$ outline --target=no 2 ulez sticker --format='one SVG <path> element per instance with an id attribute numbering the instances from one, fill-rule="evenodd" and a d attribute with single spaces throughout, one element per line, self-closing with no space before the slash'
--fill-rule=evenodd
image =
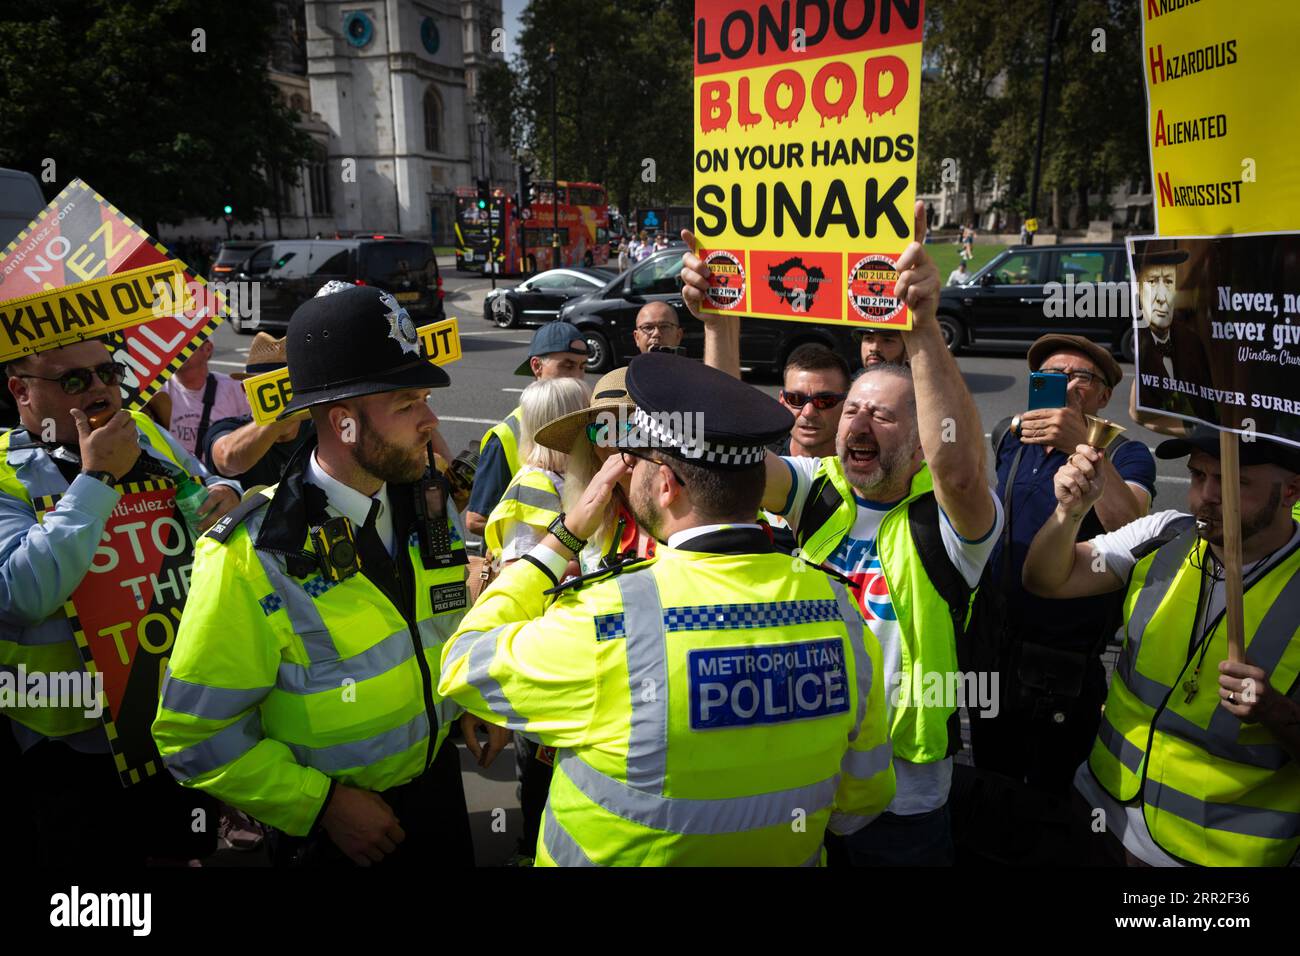
<path id="1" fill-rule="evenodd" d="M 726 250 L 713 250 L 704 256 L 704 262 L 710 270 L 707 305 L 715 309 L 730 310 L 738 308 L 745 301 L 745 271 L 740 258 L 735 254 Z"/>
<path id="2" fill-rule="evenodd" d="M 847 292 L 850 305 L 860 318 L 872 323 L 895 323 L 901 325 L 905 307 L 903 302 L 892 295 L 892 290 L 898 277 L 895 265 L 896 257 L 878 253 L 861 256 L 849 270 Z"/>

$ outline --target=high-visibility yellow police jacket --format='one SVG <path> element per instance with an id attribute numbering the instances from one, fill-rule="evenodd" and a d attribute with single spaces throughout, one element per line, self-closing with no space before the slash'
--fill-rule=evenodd
<path id="1" fill-rule="evenodd" d="M 69 493 L 70 486 L 45 448 L 23 428 L 0 434 L 0 530 L 0 549 L 5 564 L 0 573 L 0 670 L 23 668 L 27 674 L 47 673 L 53 687 L 83 673 L 84 661 L 63 606 L 88 572 L 107 519 L 120 498 L 120 492 L 91 478 L 45 519 L 43 538 L 34 546 L 28 533 L 36 522 L 34 502 L 38 498 Z M 5 706 L 3 712 L 32 733 L 51 738 L 71 738 L 76 735 L 103 737 L 102 720 L 87 716 L 84 707 L 66 704 L 59 706 Z M 173 467 L 177 476 L 186 475 L 212 486 L 225 483 L 238 491 L 238 483 L 209 477 L 204 467 L 169 434 L 143 412 L 129 412 L 137 427 L 142 453 Z"/>
<path id="2" fill-rule="evenodd" d="M 308 526 L 325 520 L 325 493 L 302 479 L 313 441 L 296 452 L 279 484 L 244 502 L 198 542 L 189 595 L 152 731 L 172 776 L 294 836 L 309 833 L 324 807 L 332 781 L 379 792 L 415 779 L 431 764 L 460 708 L 436 692 L 441 646 L 459 624 L 467 604 L 466 567 L 462 560 L 446 568 L 425 568 L 411 521 L 412 485 L 388 485 L 394 532 L 402 536 L 394 561 L 409 560 L 412 613 L 411 617 L 362 571 L 337 582 L 322 576 L 309 545 Z M 463 534 L 449 502 L 447 520 L 454 555 L 464 556 Z"/>
<path id="3" fill-rule="evenodd" d="M 1194 633 L 1207 545 L 1196 534 L 1189 516 L 1177 536 L 1141 559 L 1134 567 L 1125 603 L 1126 634 L 1089 762 L 1092 773 L 1111 796 L 1124 803 L 1140 798 L 1144 818 L 1154 842 L 1170 855 L 1198 865 L 1285 866 L 1300 848 L 1300 766 L 1262 724 L 1244 722 L 1220 705 L 1218 664 L 1227 659 L 1227 616 L 1222 614 L 1203 641 Z M 1292 692 L 1300 676 L 1300 550 L 1295 548 L 1246 589 L 1243 600 L 1245 649 L 1247 660 L 1267 673 L 1269 684 L 1282 695 Z M 1199 660 L 1198 691 L 1187 701 L 1187 687 Z"/>
<path id="4" fill-rule="evenodd" d="M 890 803 L 896 786 L 885 722 L 880 648 L 842 584 L 818 569 L 773 550 L 763 531 L 738 528 L 694 538 L 676 549 L 661 546 L 653 559 L 563 588 L 553 602 L 543 593 L 555 580 L 532 553 L 509 567 L 482 596 L 444 649 L 440 690 L 476 714 L 560 748 L 537 849 L 537 865 L 816 865 L 831 810 L 872 819 Z"/>

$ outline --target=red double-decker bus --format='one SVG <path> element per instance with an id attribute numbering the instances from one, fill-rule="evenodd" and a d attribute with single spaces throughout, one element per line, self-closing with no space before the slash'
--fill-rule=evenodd
<path id="1" fill-rule="evenodd" d="M 476 191 L 470 188 L 457 188 L 457 268 L 463 271 L 490 272 L 489 261 L 495 261 L 497 273 L 503 275 L 529 274 L 557 266 L 605 265 L 609 257 L 609 214 L 605 188 L 600 184 L 560 181 L 557 195 L 550 181 L 535 182 L 535 199 L 524 217 L 514 199 L 495 189 L 489 209 L 479 209 Z M 554 262 L 552 243 L 557 198 L 560 263 Z"/>

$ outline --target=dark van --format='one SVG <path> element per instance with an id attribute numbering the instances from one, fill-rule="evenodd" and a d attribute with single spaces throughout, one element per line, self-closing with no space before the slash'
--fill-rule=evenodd
<path id="1" fill-rule="evenodd" d="M 352 238 L 324 240 L 276 240 L 260 244 L 249 256 L 242 270 L 234 277 L 241 282 L 258 282 L 259 300 L 256 310 L 241 300 L 230 320 L 236 331 L 246 335 L 260 329 L 281 335 L 294 311 L 331 279 L 376 286 L 393 294 L 419 324 L 440 320 L 444 317 L 442 281 L 430 241 L 399 239 Z"/>

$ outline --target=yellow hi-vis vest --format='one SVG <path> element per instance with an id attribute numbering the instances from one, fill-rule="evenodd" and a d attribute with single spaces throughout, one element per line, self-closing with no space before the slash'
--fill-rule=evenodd
<path id="1" fill-rule="evenodd" d="M 924 463 L 913 479 L 908 494 L 883 517 L 877 535 L 877 551 L 897 620 L 900 639 L 900 673 L 907 686 L 892 714 L 890 733 L 894 754 L 913 763 L 929 763 L 944 759 L 952 750 L 949 723 L 955 724 L 955 706 L 923 706 L 920 688 L 929 674 L 949 675 L 959 672 L 955 640 L 969 618 L 974 592 L 969 595 L 962 620 L 957 620 L 925 569 L 913 536 L 909 519 L 909 506 L 920 497 L 933 492 L 931 473 Z M 822 457 L 798 522 L 797 539 L 802 559 L 814 564 L 826 562 L 853 527 L 857 504 L 838 457 Z"/>
<path id="2" fill-rule="evenodd" d="M 17 668 L 21 663 L 29 675 L 35 673 L 49 674 L 51 683 L 68 679 L 58 675 L 80 675 L 84 670 L 83 658 L 63 609 L 46 620 L 22 629 L 10 640 L 0 631 L 0 669 Z M 45 452 L 32 449 L 9 449 L 15 431 L 0 433 L 0 491 L 33 507 L 35 499 L 65 493 L 69 485 L 58 468 Z M 3 709 L 8 716 L 28 728 L 47 737 L 56 738 L 83 732 L 102 725 L 100 718 L 86 717 L 82 707 L 14 706 Z M 184 473 L 185 469 L 158 425 L 145 413 L 130 411 L 131 415 L 146 444 Z"/>
<path id="3" fill-rule="evenodd" d="M 1262 724 L 1244 723 L 1220 705 L 1218 664 L 1227 658 L 1227 615 L 1221 615 L 1205 643 L 1198 643 L 1189 659 L 1188 645 L 1193 636 L 1206 546 L 1190 528 L 1136 563 L 1125 602 L 1126 634 L 1089 762 L 1092 773 L 1111 796 L 1123 803 L 1141 798 L 1144 817 L 1153 840 L 1169 854 L 1197 865 L 1285 866 L 1300 847 L 1300 767 Z M 1286 695 L 1300 676 L 1300 551 L 1297 547 L 1246 590 L 1243 603 L 1246 657 L 1264 670 L 1274 690 Z M 1191 680 L 1199 660 L 1198 690 L 1188 703 L 1184 682 Z"/>
<path id="4" fill-rule="evenodd" d="M 519 439 L 521 423 L 521 408 L 516 407 L 505 419 L 490 428 L 483 436 L 480 443 L 480 456 L 485 452 L 490 438 L 495 435 L 500 442 L 511 477 L 519 471 L 521 464 L 519 457 Z"/>
<path id="5" fill-rule="evenodd" d="M 444 650 L 441 690 L 473 712 L 560 748 L 537 849 L 537 865 L 816 865 L 831 810 L 871 818 L 890 804 L 895 784 L 886 727 L 880 648 L 842 584 L 783 553 L 718 554 L 659 547 L 656 557 L 631 569 L 563 590 L 547 610 L 550 575 L 529 561 L 515 561 L 481 597 Z"/>
<path id="6" fill-rule="evenodd" d="M 516 523 L 522 523 L 543 531 L 559 516 L 562 510 L 561 497 L 549 475 L 543 469 L 525 468 L 516 472 L 506 490 L 488 518 L 484 531 L 484 539 L 488 552 L 500 556 L 505 545 L 505 536 Z"/>
<path id="7" fill-rule="evenodd" d="M 289 575 L 283 557 L 254 549 L 266 508 L 248 514 L 224 543 L 204 535 L 197 544 L 190 591 L 152 729 L 159 750 L 172 776 L 292 835 L 307 835 L 321 811 L 332 780 L 377 792 L 411 781 L 430 765 L 460 709 L 436 693 L 441 646 L 460 623 L 467 601 L 465 564 L 426 571 L 414 533 L 406 543 L 414 572 L 415 627 L 369 579 L 359 573 L 336 583 L 313 570 L 305 580 Z M 464 542 L 448 514 L 453 550 L 463 550 Z M 277 485 L 258 494 L 273 498 Z"/>

